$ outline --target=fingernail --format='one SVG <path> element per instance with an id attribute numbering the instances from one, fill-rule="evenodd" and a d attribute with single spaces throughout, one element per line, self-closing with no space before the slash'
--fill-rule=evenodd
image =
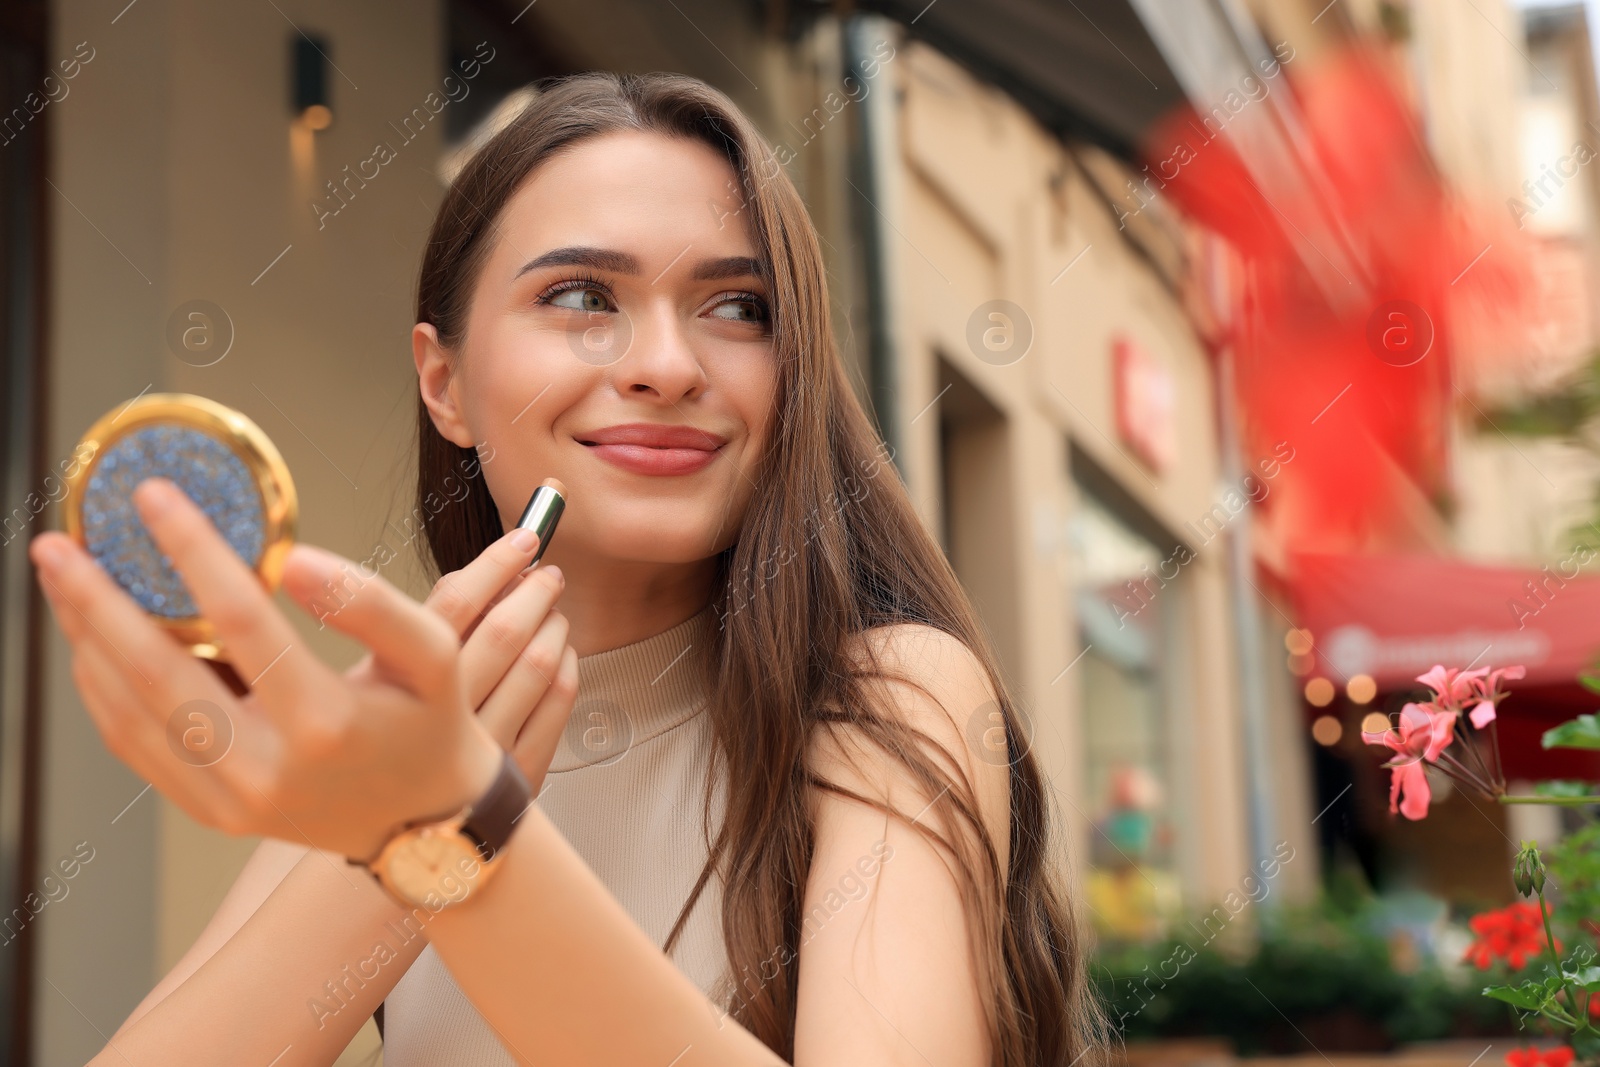
<path id="1" fill-rule="evenodd" d="M 554 575 L 560 586 L 564 588 L 565 580 L 564 575 L 558 566 L 552 564 L 545 565 L 542 569 Z"/>
<path id="2" fill-rule="evenodd" d="M 538 543 L 538 535 L 532 530 L 517 527 L 510 536 L 511 543 L 520 551 L 526 553 L 531 553 Z"/>
<path id="3" fill-rule="evenodd" d="M 65 561 L 66 557 L 63 547 L 52 538 L 38 539 L 31 545 L 36 564 L 42 570 L 53 571 L 59 568 Z"/>
<path id="4" fill-rule="evenodd" d="M 300 543 L 294 547 L 317 580 L 326 583 L 340 576 L 343 560 L 334 553 L 308 543 Z"/>
<path id="5" fill-rule="evenodd" d="M 136 488 L 140 499 L 139 504 L 146 517 L 155 518 L 169 510 L 173 503 L 173 495 L 177 490 L 168 482 L 161 479 L 147 479 Z"/>

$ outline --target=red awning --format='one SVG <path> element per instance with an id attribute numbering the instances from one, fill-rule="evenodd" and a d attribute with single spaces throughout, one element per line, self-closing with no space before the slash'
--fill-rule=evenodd
<path id="1" fill-rule="evenodd" d="M 1565 750 L 1541 750 L 1538 739 L 1543 730 L 1575 715 L 1596 710 L 1600 698 L 1577 685 L 1577 675 L 1600 654 L 1600 577 L 1567 577 L 1578 572 L 1575 562 L 1538 570 L 1484 566 L 1434 555 L 1294 555 L 1290 585 L 1300 625 L 1311 632 L 1317 658 L 1314 671 L 1339 685 L 1360 673 L 1373 677 L 1381 693 L 1420 688 L 1415 679 L 1436 664 L 1455 667 L 1524 665 L 1527 678 L 1508 684 L 1513 694 L 1502 708 L 1501 742 L 1509 775 L 1588 777 L 1600 772 L 1600 754 Z"/>
<path id="2" fill-rule="evenodd" d="M 1578 673 L 1600 653 L 1600 577 L 1565 577 L 1557 565 L 1540 570 L 1483 566 L 1447 558 L 1425 556 L 1295 555 L 1291 582 L 1301 625 L 1311 631 L 1321 667 L 1334 680 L 1369 674 L 1382 689 L 1404 688 L 1435 664 L 1459 667 L 1525 665 L 1528 675 L 1521 687 L 1574 684 Z"/>

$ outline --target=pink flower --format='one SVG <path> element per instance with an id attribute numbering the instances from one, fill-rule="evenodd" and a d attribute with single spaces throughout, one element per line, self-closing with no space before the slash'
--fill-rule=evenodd
<path id="1" fill-rule="evenodd" d="M 1476 678 L 1472 680 L 1473 693 L 1466 699 L 1477 702 L 1469 716 L 1475 728 L 1482 729 L 1496 718 L 1498 702 L 1504 699 L 1508 694 L 1500 689 L 1501 678 L 1516 680 L 1525 677 L 1525 667 L 1516 665 L 1488 672 L 1487 678 Z"/>
<path id="2" fill-rule="evenodd" d="M 1390 801 L 1392 813 L 1398 812 L 1413 820 L 1419 820 L 1427 815 L 1431 794 L 1422 761 L 1435 761 L 1453 739 L 1457 711 L 1438 708 L 1435 704 L 1408 703 L 1404 706 L 1394 727 L 1380 732 L 1362 732 L 1365 743 L 1383 745 L 1397 755 L 1384 765 L 1392 771 Z"/>
<path id="3" fill-rule="evenodd" d="M 1431 670 L 1416 679 L 1435 692 L 1437 703 L 1451 710 L 1459 710 L 1464 702 L 1474 696 L 1476 684 L 1489 671 L 1488 667 L 1465 671 L 1436 664 Z"/>
<path id="4" fill-rule="evenodd" d="M 1413 762 L 1400 765 L 1388 764 L 1392 769 L 1390 800 L 1391 814 L 1397 811 L 1413 821 L 1421 820 L 1427 815 L 1431 798 L 1431 792 L 1423 764 Z"/>

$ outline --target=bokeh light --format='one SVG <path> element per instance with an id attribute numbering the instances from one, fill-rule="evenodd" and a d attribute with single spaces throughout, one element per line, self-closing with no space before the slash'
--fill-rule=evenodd
<path id="1" fill-rule="evenodd" d="M 1317 707 L 1325 707 L 1333 701 L 1336 692 L 1333 683 L 1324 677 L 1317 677 L 1308 681 L 1304 688 L 1304 694 L 1307 701 Z"/>
<path id="2" fill-rule="evenodd" d="M 1332 715 L 1324 715 L 1319 717 L 1313 722 L 1311 731 L 1314 739 L 1323 746 L 1330 747 L 1338 743 L 1343 734 L 1343 728 L 1339 719 Z"/>
<path id="3" fill-rule="evenodd" d="M 1353 702 L 1357 704 L 1365 704 L 1371 701 L 1376 695 L 1377 687 L 1373 678 L 1365 674 L 1358 674 L 1349 679 L 1346 686 L 1346 695 Z"/>

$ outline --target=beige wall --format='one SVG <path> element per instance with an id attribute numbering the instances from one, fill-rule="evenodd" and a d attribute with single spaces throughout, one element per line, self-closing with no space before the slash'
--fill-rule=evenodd
<path id="1" fill-rule="evenodd" d="M 324 5 L 302 0 L 239 6 L 187 0 L 53 4 L 58 52 L 87 39 L 97 51 L 54 112 L 56 155 L 48 201 L 53 231 L 50 456 L 63 457 L 94 418 L 146 389 L 198 392 L 244 411 L 274 439 L 293 472 L 302 501 L 302 538 L 358 559 L 371 554 L 409 458 L 414 381 L 408 338 L 417 255 L 442 188 L 434 173 L 442 114 L 319 232 L 310 203 L 315 186 L 370 155 L 376 139 L 399 140 L 387 126 L 439 86 L 442 14 L 435 0 Z M 83 1063 L 119 1023 L 198 934 L 254 844 L 200 827 L 151 790 L 111 824 L 143 783 L 104 750 L 70 682 L 69 663 L 52 627 L 46 658 L 42 863 L 87 839 L 97 850 L 68 897 L 42 913 L 35 1016 L 39 1064 Z M 288 103 L 290 22 L 332 39 L 330 83 L 335 118 L 297 176 L 291 163 Z M 232 351 L 213 367 L 190 367 L 165 347 L 165 322 L 176 305 L 199 297 L 224 307 L 236 328 Z M 320 655 L 340 663 L 354 660 L 353 644 L 300 626 Z M 396 561 L 385 576 L 414 588 L 414 577 Z M 280 598 L 289 616 L 304 623 L 302 614 Z"/>
<path id="2" fill-rule="evenodd" d="M 1499 207 L 1522 181 L 1518 143 L 1520 89 L 1523 81 L 1522 24 L 1517 7 L 1502 0 L 1481 0 L 1470 8 L 1444 0 L 1421 0 L 1413 6 L 1413 40 L 1410 47 L 1413 73 L 1418 85 L 1429 147 L 1445 175 L 1467 194 Z"/>

